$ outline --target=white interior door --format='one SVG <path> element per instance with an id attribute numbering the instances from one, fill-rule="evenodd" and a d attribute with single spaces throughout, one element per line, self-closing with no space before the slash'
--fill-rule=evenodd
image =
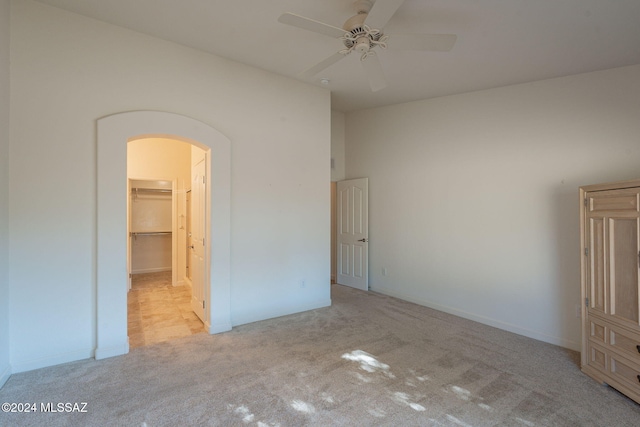
<path id="1" fill-rule="evenodd" d="M 191 303 L 192 309 L 201 320 L 205 323 L 205 279 L 206 273 L 205 262 L 206 256 L 205 246 L 206 224 L 206 157 L 192 167 L 191 207 L 190 211 L 191 219 L 191 246 L 189 267 L 192 286 L 192 298 Z"/>
<path id="2" fill-rule="evenodd" d="M 368 178 L 354 179 L 337 182 L 337 283 L 368 291 Z"/>

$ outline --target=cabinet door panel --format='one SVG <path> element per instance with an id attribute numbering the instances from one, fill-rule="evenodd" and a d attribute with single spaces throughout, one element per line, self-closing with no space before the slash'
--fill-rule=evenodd
<path id="1" fill-rule="evenodd" d="M 589 342 L 589 365 L 605 373 L 608 369 L 606 351 L 602 348 Z"/>
<path id="2" fill-rule="evenodd" d="M 612 354 L 610 358 L 610 371 L 614 378 L 630 387 L 634 393 L 640 393 L 640 367 L 637 365 L 627 360 Z"/>
<path id="3" fill-rule="evenodd" d="M 603 195 L 599 197 L 594 197 L 590 199 L 590 212 L 609 211 L 638 211 L 638 199 L 636 194 L 633 192 L 629 194 L 613 195 Z"/>
<path id="4" fill-rule="evenodd" d="M 609 255 L 610 271 L 611 314 L 617 318 L 632 322 L 635 326 L 639 324 L 640 314 L 638 284 L 638 219 L 610 218 L 609 223 L 610 257 Z"/>
<path id="5" fill-rule="evenodd" d="M 609 339 L 612 347 L 625 354 L 636 363 L 640 364 L 640 333 L 632 333 L 616 327 L 612 327 L 609 329 L 610 335 Z"/>
<path id="6" fill-rule="evenodd" d="M 602 313 L 606 313 L 606 296 L 605 292 L 606 286 L 606 272 L 605 233 L 605 222 L 603 218 L 590 218 L 590 248 L 591 246 L 590 256 L 589 289 L 590 305 L 591 309 Z"/>
<path id="7" fill-rule="evenodd" d="M 596 342 L 604 344 L 606 341 L 606 326 L 599 321 L 594 318 L 590 318 L 590 340 Z"/>

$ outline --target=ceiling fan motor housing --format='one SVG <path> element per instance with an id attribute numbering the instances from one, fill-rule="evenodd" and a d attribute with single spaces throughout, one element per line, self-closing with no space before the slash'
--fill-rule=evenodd
<path id="1" fill-rule="evenodd" d="M 351 36 L 344 39 L 343 38 L 344 44 L 348 49 L 352 48 L 361 53 L 367 53 L 374 45 L 373 41 L 377 41 L 383 36 L 382 32 L 378 31 L 372 33 L 370 29 L 366 27 L 364 23 L 368 15 L 368 11 L 360 10 L 357 15 L 355 15 L 348 19 L 343 26 L 343 29 Z"/>
<path id="2" fill-rule="evenodd" d="M 346 32 L 351 32 L 358 29 L 363 27 L 366 19 L 368 15 L 366 12 L 362 12 L 355 15 L 351 17 L 344 23 L 343 28 Z"/>

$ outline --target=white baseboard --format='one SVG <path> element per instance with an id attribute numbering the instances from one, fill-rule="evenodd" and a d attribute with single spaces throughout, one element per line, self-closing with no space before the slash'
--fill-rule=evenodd
<path id="1" fill-rule="evenodd" d="M 422 299 L 404 295 L 393 290 L 378 286 L 370 287 L 371 291 L 390 296 L 457 316 L 520 335 L 576 351 L 580 351 L 580 343 L 558 337 L 548 335 L 533 331 L 508 323 L 491 318 L 471 313 Z"/>
<path id="2" fill-rule="evenodd" d="M 0 370 L 0 390 L 11 376 L 11 366 L 7 365 L 4 369 Z"/>
<path id="3" fill-rule="evenodd" d="M 95 359 L 98 360 L 123 355 L 129 353 L 129 341 L 128 336 L 125 343 L 121 345 L 108 347 L 96 348 L 95 353 Z"/>
<path id="4" fill-rule="evenodd" d="M 22 362 L 12 364 L 12 373 L 18 373 L 42 368 L 81 360 L 93 358 L 93 351 L 90 349 L 85 349 L 66 353 L 44 357 L 43 358 L 33 359 Z"/>
<path id="5" fill-rule="evenodd" d="M 288 307 L 282 310 L 272 310 L 237 316 L 232 320 L 232 326 L 237 326 L 245 324 L 280 317 L 288 315 L 316 309 L 331 306 L 331 299 L 326 300 L 322 300 L 304 304 Z"/>

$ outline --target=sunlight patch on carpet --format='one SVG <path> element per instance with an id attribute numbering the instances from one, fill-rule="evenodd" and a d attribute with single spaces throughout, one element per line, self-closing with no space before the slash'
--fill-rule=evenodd
<path id="1" fill-rule="evenodd" d="M 415 377 L 418 381 L 423 382 L 430 380 L 432 379 L 429 376 L 425 375 L 418 375 L 418 373 L 413 369 L 409 369 L 409 371 L 410 375 L 415 376 Z"/>
<path id="2" fill-rule="evenodd" d="M 460 399 L 465 401 L 469 401 L 471 396 L 471 392 L 463 388 L 454 385 L 450 387 L 451 391 Z"/>
<path id="3" fill-rule="evenodd" d="M 325 392 L 324 391 L 321 395 L 322 400 L 323 400 L 328 403 L 332 403 L 331 404 L 335 403 L 333 396 Z"/>
<path id="4" fill-rule="evenodd" d="M 405 382 L 405 386 L 406 384 L 407 386 L 416 388 L 417 386 L 411 379 L 407 379 Z"/>
<path id="5" fill-rule="evenodd" d="M 410 407 L 416 411 L 425 411 L 426 409 L 425 407 L 417 403 L 413 402 L 410 401 L 410 396 L 406 393 L 400 392 L 397 392 L 393 393 L 393 400 L 399 403 L 406 405 Z"/>
<path id="6" fill-rule="evenodd" d="M 308 414 L 315 413 L 315 409 L 313 405 L 310 404 L 300 400 L 296 400 L 292 401 L 291 406 L 296 410 L 300 412 L 306 413 Z"/>
<path id="7" fill-rule="evenodd" d="M 448 414 L 446 416 L 448 420 L 462 427 L 472 427 L 471 425 L 464 422 Z"/>
<path id="8" fill-rule="evenodd" d="M 382 418 L 386 416 L 386 412 L 384 410 L 377 408 L 373 409 L 371 408 L 366 411 L 369 413 L 369 414 L 377 418 Z"/>
<path id="9" fill-rule="evenodd" d="M 379 361 L 372 355 L 361 350 L 355 350 L 350 353 L 346 353 L 341 356 L 344 359 L 357 362 L 360 364 L 360 368 L 370 373 L 378 372 L 382 372 L 386 375 L 391 378 L 396 378 L 389 370 L 390 366 Z"/>
<path id="10" fill-rule="evenodd" d="M 490 406 L 486 404 L 480 403 L 479 402 L 478 406 L 483 409 L 489 412 L 493 412 L 494 409 Z"/>
<path id="11" fill-rule="evenodd" d="M 232 409 L 234 413 L 239 415 L 242 416 L 242 421 L 245 423 L 249 423 L 253 422 L 255 418 L 254 414 L 251 413 L 247 407 L 243 405 L 236 407 L 235 406 L 230 404 L 227 408 Z"/>
<path id="12" fill-rule="evenodd" d="M 365 383 L 369 383 L 372 382 L 372 379 L 365 376 L 359 373 L 355 373 L 356 377 L 361 381 Z"/>

